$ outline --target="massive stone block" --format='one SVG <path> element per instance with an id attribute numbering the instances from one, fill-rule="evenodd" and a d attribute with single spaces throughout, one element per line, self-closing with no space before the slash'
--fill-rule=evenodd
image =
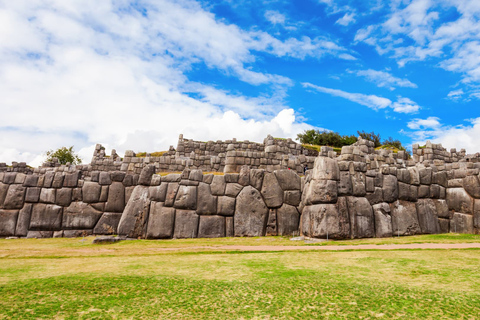
<path id="1" fill-rule="evenodd" d="M 477 198 L 475 199 L 480 199 L 480 182 L 477 176 L 466 176 L 463 180 L 463 187 L 468 194 L 472 197 Z"/>
<path id="2" fill-rule="evenodd" d="M 435 234 L 440 232 L 440 227 L 438 223 L 437 209 L 434 200 L 430 199 L 419 199 L 416 205 L 417 213 L 420 227 L 423 234 Z"/>
<path id="3" fill-rule="evenodd" d="M 305 202 L 308 205 L 312 204 L 327 203 L 335 203 L 337 200 L 337 182 L 332 180 L 312 180 L 306 189 Z"/>
<path id="4" fill-rule="evenodd" d="M 392 175 L 385 175 L 383 181 L 383 197 L 385 202 L 390 203 L 391 203 L 397 200 L 399 195 L 398 190 L 398 182 L 396 177 Z"/>
<path id="5" fill-rule="evenodd" d="M 82 202 L 72 202 L 69 207 L 65 208 L 63 216 L 63 224 L 62 222 L 63 229 L 70 229 L 74 230 L 83 229 L 93 229 L 99 220 L 102 215 L 101 211 L 97 210 L 89 204 Z"/>
<path id="6" fill-rule="evenodd" d="M 340 173 L 337 161 L 334 159 L 329 158 L 320 156 L 315 159 L 314 165 L 313 174 L 312 178 L 316 180 L 339 180 Z"/>
<path id="7" fill-rule="evenodd" d="M 392 222 L 390 206 L 389 207 L 388 203 L 383 202 L 373 205 L 374 216 L 375 218 L 375 237 L 379 238 L 386 237 L 392 237 Z"/>
<path id="8" fill-rule="evenodd" d="M 250 185 L 260 191 L 262 187 L 265 171 L 262 169 L 251 169 L 250 172 Z"/>
<path id="9" fill-rule="evenodd" d="M 307 206 L 303 210 L 302 217 L 302 234 L 306 236 L 318 238 L 327 238 L 327 234 L 330 239 L 345 239 L 350 237 L 350 226 L 348 210 L 345 198 L 341 197 L 338 201 L 337 205 L 333 204 L 318 204 Z"/>
<path id="10" fill-rule="evenodd" d="M 226 184 L 225 195 L 231 197 L 236 197 L 240 192 L 243 188 L 244 187 L 240 184 L 236 183 L 228 183 Z"/>
<path id="11" fill-rule="evenodd" d="M 446 199 L 448 206 L 449 210 L 456 211 L 454 212 L 469 214 L 473 214 L 473 207 L 474 201 L 467 193 L 463 188 L 447 188 L 447 194 Z"/>
<path id="12" fill-rule="evenodd" d="M 0 209 L 0 237 L 3 237 L 14 236 L 19 212 L 19 210 L 4 210 Z"/>
<path id="13" fill-rule="evenodd" d="M 56 190 L 56 196 L 55 200 L 56 204 L 61 206 L 65 207 L 69 206 L 72 201 L 72 189 L 70 188 L 62 188 Z"/>
<path id="14" fill-rule="evenodd" d="M 2 208 L 7 194 L 9 188 L 9 184 L 5 184 L 0 182 L 0 208 Z"/>
<path id="15" fill-rule="evenodd" d="M 299 230 L 299 224 L 300 216 L 298 211 L 296 207 L 286 204 L 283 204 L 279 209 L 278 207 L 276 217 L 277 223 L 277 229 L 278 235 L 283 235 L 287 236 L 288 235 L 290 236 L 294 234 L 298 234 Z"/>
<path id="16" fill-rule="evenodd" d="M 346 197 L 349 215 L 350 217 L 350 234 L 351 238 L 367 238 L 375 236 L 374 220 L 374 216 L 372 207 L 366 198 L 360 197 L 353 197 L 349 196 L 351 197 Z"/>
<path id="17" fill-rule="evenodd" d="M 114 181 L 109 187 L 109 189 L 107 201 L 105 207 L 105 211 L 108 212 L 123 212 L 123 211 L 125 207 L 125 187 L 124 187 L 122 182 Z"/>
<path id="18" fill-rule="evenodd" d="M 82 189 L 83 202 L 88 203 L 95 203 L 99 201 L 101 190 L 101 185 L 95 182 L 85 181 L 83 186 Z"/>
<path id="19" fill-rule="evenodd" d="M 198 238 L 210 238 L 225 237 L 225 217 L 221 216 L 214 215 L 212 216 L 200 216 L 198 232 Z"/>
<path id="20" fill-rule="evenodd" d="M 421 233 L 421 229 L 418 220 L 415 203 L 402 200 L 399 200 L 395 202 L 390 204 L 392 220 L 392 227 L 393 235 L 397 236 L 398 235 L 413 235 Z"/>
<path id="21" fill-rule="evenodd" d="M 147 230 L 147 238 L 152 239 L 161 239 L 172 238 L 175 220 L 175 209 L 170 207 L 166 207 L 160 202 L 151 202 L 150 212 Z"/>
<path id="22" fill-rule="evenodd" d="M 26 203 L 23 208 L 19 211 L 19 214 L 17 222 L 15 231 L 15 235 L 23 237 L 27 236 L 28 230 L 30 224 L 32 209 L 33 205 L 30 203 Z"/>
<path id="23" fill-rule="evenodd" d="M 276 236 L 278 235 L 277 220 L 277 209 L 269 209 L 269 211 L 267 221 L 265 236 Z"/>
<path id="24" fill-rule="evenodd" d="M 225 216 L 233 216 L 233 215 L 235 211 L 235 203 L 236 199 L 231 197 L 225 196 L 218 196 L 217 205 L 217 214 Z"/>
<path id="25" fill-rule="evenodd" d="M 149 187 L 149 199 L 152 201 L 160 202 L 164 202 L 165 200 L 167 191 L 168 183 L 162 183 L 161 185 L 157 186 L 153 186 Z"/>
<path id="26" fill-rule="evenodd" d="M 301 191 L 299 190 L 288 190 L 284 192 L 284 203 L 297 207 L 300 203 L 301 199 Z"/>
<path id="27" fill-rule="evenodd" d="M 440 199 L 435 199 L 437 200 L 433 200 L 435 204 L 437 216 L 440 218 L 445 218 L 447 219 L 451 218 L 450 214 L 446 200 Z"/>
<path id="28" fill-rule="evenodd" d="M 155 172 L 155 165 L 151 164 L 149 164 L 144 167 L 141 172 L 140 175 L 138 182 L 139 185 L 150 186 L 152 178 L 152 176 Z"/>
<path id="29" fill-rule="evenodd" d="M 197 211 L 196 209 L 197 214 L 216 214 L 217 210 L 217 196 L 212 196 L 210 185 L 205 183 L 200 183 L 198 187 L 197 194 Z"/>
<path id="30" fill-rule="evenodd" d="M 118 212 L 105 212 L 98 221 L 93 230 L 93 234 L 107 235 L 112 234 L 117 234 L 118 225 L 122 215 L 122 213 Z"/>
<path id="31" fill-rule="evenodd" d="M 175 198 L 174 207 L 178 209 L 192 210 L 196 210 L 197 198 L 197 187 L 195 186 L 190 186 L 180 185 L 178 189 L 178 191 Z"/>
<path id="32" fill-rule="evenodd" d="M 21 185 L 16 184 L 12 184 L 8 189 L 3 206 L 3 208 L 9 210 L 16 209 L 20 209 L 23 207 L 25 195 L 26 188 Z"/>
<path id="33" fill-rule="evenodd" d="M 63 208 L 57 205 L 49 204 L 38 203 L 33 205 L 31 217 L 29 230 L 36 230 L 51 231 L 60 230 L 62 226 Z"/>
<path id="34" fill-rule="evenodd" d="M 177 193 L 179 186 L 179 184 L 175 182 L 171 183 L 168 183 L 168 185 L 165 200 L 165 206 L 171 207 L 172 206 L 173 206 Z"/>
<path id="35" fill-rule="evenodd" d="M 199 217 L 194 211 L 188 210 L 176 210 L 175 217 L 174 238 L 196 238 L 198 234 L 198 227 Z"/>
<path id="36" fill-rule="evenodd" d="M 300 190 L 301 186 L 301 180 L 299 176 L 292 170 L 288 170 L 284 169 L 282 170 L 275 170 L 274 173 L 280 186 L 283 190 Z"/>
<path id="37" fill-rule="evenodd" d="M 251 186 L 247 186 L 242 189 L 236 200 L 236 207 L 234 221 L 234 232 L 235 236 L 262 236 L 265 231 L 268 209 L 259 191 Z"/>
<path id="38" fill-rule="evenodd" d="M 125 235 L 132 238 L 144 237 L 146 232 L 150 203 L 148 196 L 148 187 L 140 185 L 135 187 L 128 203 L 124 210 L 118 226 L 118 233 L 121 235 Z"/>
<path id="39" fill-rule="evenodd" d="M 211 191 L 213 195 L 219 196 L 223 196 L 225 193 L 225 191 L 226 185 L 224 176 L 216 175 L 213 178 L 211 185 Z"/>
<path id="40" fill-rule="evenodd" d="M 358 197 L 362 197 L 366 195 L 366 178 L 364 173 L 360 172 L 355 172 L 355 173 L 351 175 L 352 185 L 352 193 L 353 195 Z"/>
<path id="41" fill-rule="evenodd" d="M 261 195 L 262 195 L 266 205 L 270 208 L 277 208 L 281 206 L 283 202 L 283 191 L 279 184 L 277 179 L 274 173 L 265 173 L 265 174 L 261 191 Z"/>
<path id="42" fill-rule="evenodd" d="M 350 172 L 346 171 L 341 171 L 340 174 L 340 179 L 338 185 L 338 195 L 341 196 L 348 196 L 353 195 L 353 187 Z"/>
<path id="43" fill-rule="evenodd" d="M 456 212 L 452 214 L 454 215 L 450 221 L 450 232 L 459 233 L 465 233 L 470 234 L 474 233 L 473 218 L 473 216 L 469 214 L 465 214 Z"/>

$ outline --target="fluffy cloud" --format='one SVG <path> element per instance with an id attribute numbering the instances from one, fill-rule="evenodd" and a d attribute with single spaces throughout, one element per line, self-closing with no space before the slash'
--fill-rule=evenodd
<path id="1" fill-rule="evenodd" d="M 343 26 L 347 26 L 352 23 L 355 23 L 355 14 L 353 13 L 346 13 L 342 18 L 338 19 L 335 23 Z"/>
<path id="2" fill-rule="evenodd" d="M 441 143 L 447 150 L 451 148 L 462 148 L 466 149 L 469 154 L 480 152 L 480 141 L 478 137 L 480 134 L 480 118 L 477 118 L 469 120 L 467 125 L 448 126 L 441 123 L 439 118 L 433 117 L 429 117 L 426 119 L 415 119 L 408 123 L 409 128 L 416 131 L 404 132 L 413 139 L 414 143 L 424 144 L 426 140 L 430 140 L 435 143 Z"/>
<path id="3" fill-rule="evenodd" d="M 326 93 L 335 96 L 344 98 L 351 101 L 375 110 L 383 109 L 388 108 L 392 108 L 394 112 L 403 113 L 413 113 L 417 112 L 421 108 L 417 104 L 408 98 L 398 97 L 397 101 L 393 102 L 389 99 L 382 97 L 374 95 L 368 95 L 360 93 L 351 93 L 336 89 L 328 88 L 315 85 L 308 83 L 301 84 L 306 88 L 310 88 L 320 92 Z"/>
<path id="4" fill-rule="evenodd" d="M 49 149 L 74 145 L 88 163 L 95 143 L 100 143 L 121 153 L 127 149 L 155 151 L 164 150 L 171 144 L 175 145 L 179 134 L 202 140 L 234 138 L 260 141 L 269 133 L 277 136 L 292 137 L 310 126 L 298 120 L 293 110 L 284 104 L 285 92 L 293 81 L 283 76 L 257 71 L 253 68 L 257 50 L 278 57 L 304 58 L 310 55 L 317 58 L 327 54 L 338 56 L 349 52 L 332 41 L 321 38 L 291 38 L 280 40 L 262 31 L 248 31 L 221 21 L 194 1 L 99 1 L 92 0 L 79 2 L 60 0 L 38 1 L 33 5 L 29 0 L 0 2 L 0 93 L 2 100 L 2 121 L 0 132 L 0 161 L 25 161 L 37 166 L 41 161 L 41 154 Z M 226 91 L 208 84 L 190 81 L 187 74 L 199 64 L 226 77 L 234 77 L 268 92 L 253 97 Z"/>

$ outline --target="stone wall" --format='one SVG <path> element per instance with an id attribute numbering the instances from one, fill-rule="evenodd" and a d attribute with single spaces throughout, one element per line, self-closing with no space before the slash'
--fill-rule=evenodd
<path id="1" fill-rule="evenodd" d="M 95 158 L 103 158 L 104 163 L 77 166 L 57 165 L 21 171 L 0 170 L 0 237 L 70 237 L 97 234 L 119 234 L 134 238 L 173 238 L 284 235 L 302 234 L 309 237 L 343 239 L 454 232 L 478 233 L 480 229 L 480 163 L 477 156 L 452 151 L 448 153 L 440 146 L 427 143 L 426 148 L 414 148 L 415 155 L 411 158 L 404 152 L 394 153 L 388 150 L 374 150 L 372 143 L 361 139 L 352 146 L 343 147 L 340 156 L 329 147 L 322 147 L 318 157 L 307 156 L 292 141 L 268 139 L 261 144 L 227 141 L 224 149 L 211 150 L 209 143 L 204 143 L 205 149 L 188 139 L 186 150 L 197 154 L 197 150 L 190 151 L 189 144 L 199 148 L 198 156 L 219 157 L 224 154 L 225 166 L 235 166 L 235 173 L 203 173 L 201 169 L 185 168 L 180 173 L 156 174 L 159 170 L 157 163 L 133 161 L 133 155 L 127 153 L 122 162 L 115 152 L 108 158 L 100 145 L 95 149 Z M 305 177 L 297 174 L 304 160 L 307 164 L 311 157 L 314 161 Z M 178 159 L 180 151 L 171 149 L 161 157 Z M 255 153 L 263 153 L 260 163 L 256 164 Z M 264 151 L 252 151 L 263 146 Z M 133 164 L 134 170 L 124 168 Z"/>

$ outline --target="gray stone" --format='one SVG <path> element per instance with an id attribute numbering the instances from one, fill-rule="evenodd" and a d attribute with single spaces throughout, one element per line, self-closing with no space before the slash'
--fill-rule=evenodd
<path id="1" fill-rule="evenodd" d="M 477 198 L 475 199 L 480 199 L 480 182 L 477 176 L 468 176 L 464 178 L 463 179 L 463 186 L 466 192 L 472 197 Z"/>
<path id="2" fill-rule="evenodd" d="M 243 186 L 246 186 L 250 184 L 250 170 L 249 166 L 245 165 L 243 166 L 242 166 L 240 170 L 238 183 Z"/>
<path id="3" fill-rule="evenodd" d="M 211 184 L 213 180 L 214 174 L 210 173 L 211 174 L 204 174 L 203 177 L 203 182 L 209 184 Z"/>
<path id="4" fill-rule="evenodd" d="M 0 208 L 3 207 L 4 202 L 9 188 L 9 184 L 0 183 Z"/>
<path id="5" fill-rule="evenodd" d="M 474 205 L 474 209 L 473 220 L 474 228 L 479 229 L 480 229 L 480 200 L 476 199 Z"/>
<path id="6" fill-rule="evenodd" d="M 366 192 L 369 193 L 374 192 L 375 188 L 374 182 L 374 178 L 372 177 L 366 177 L 366 181 L 365 188 Z"/>
<path id="7" fill-rule="evenodd" d="M 68 238 L 76 238 L 85 237 L 89 236 L 93 234 L 93 230 L 92 229 L 88 230 L 83 229 L 81 230 L 63 230 L 63 237 Z"/>
<path id="8" fill-rule="evenodd" d="M 261 195 L 262 195 L 266 205 L 270 208 L 276 208 L 281 206 L 283 202 L 283 191 L 279 184 L 277 179 L 274 173 L 265 173 L 262 187 L 261 191 Z"/>
<path id="9" fill-rule="evenodd" d="M 432 175 L 432 183 L 440 185 L 446 188 L 448 185 L 448 183 L 447 172 L 443 171 L 439 172 L 434 172 Z"/>
<path id="10" fill-rule="evenodd" d="M 265 231 L 268 209 L 259 191 L 251 186 L 245 186 L 238 196 L 236 201 L 236 205 L 234 225 L 234 232 L 235 236 L 262 236 Z M 282 195 L 283 197 L 283 190 Z"/>
<path id="11" fill-rule="evenodd" d="M 373 193 L 368 193 L 366 196 L 366 198 L 369 202 L 372 205 L 380 203 L 384 201 L 383 198 L 383 189 L 379 187 L 375 187 Z"/>
<path id="12" fill-rule="evenodd" d="M 390 204 L 392 220 L 392 227 L 393 235 L 396 236 L 400 235 L 402 236 L 420 234 L 421 230 L 418 220 L 415 203 L 402 200 L 399 200 L 395 202 Z"/>
<path id="13" fill-rule="evenodd" d="M 52 188 L 61 188 L 63 187 L 64 173 L 62 172 L 56 172 L 54 176 L 52 184 Z"/>
<path id="14" fill-rule="evenodd" d="M 102 215 L 101 211 L 97 210 L 89 204 L 82 202 L 72 202 L 69 207 L 65 208 L 63 215 L 63 224 L 62 222 L 63 229 L 71 229 L 75 230 L 80 229 L 93 229 L 99 220 Z"/>
<path id="15" fill-rule="evenodd" d="M 24 205 L 24 206 L 19 212 L 18 218 L 15 231 L 15 235 L 18 236 L 25 237 L 27 234 L 30 223 L 33 204 L 28 203 Z"/>
<path id="16" fill-rule="evenodd" d="M 287 190 L 300 190 L 301 188 L 301 180 L 299 176 L 294 172 L 296 171 L 283 169 L 284 170 L 278 170 L 274 171 L 274 173 L 280 186 L 284 191 Z"/>
<path id="17" fill-rule="evenodd" d="M 3 208 L 8 210 L 15 209 L 20 209 L 23 207 L 25 196 L 26 188 L 21 185 L 17 184 L 12 184 L 8 189 L 3 206 Z"/>
<path id="18" fill-rule="evenodd" d="M 14 236 L 18 217 L 19 213 L 19 210 L 4 210 L 0 209 L 0 237 L 7 237 Z"/>
<path id="19" fill-rule="evenodd" d="M 35 203 L 39 201 L 41 188 L 35 187 L 30 187 L 26 189 L 25 202 L 28 202 Z"/>
<path id="20" fill-rule="evenodd" d="M 399 193 L 398 198 L 399 200 L 403 200 L 415 202 L 418 198 L 418 187 L 416 186 L 400 182 L 399 181 L 398 186 Z"/>
<path id="21" fill-rule="evenodd" d="M 109 172 L 100 172 L 99 177 L 99 184 L 103 186 L 104 185 L 110 185 L 112 183 L 111 178 Z"/>
<path id="22" fill-rule="evenodd" d="M 159 186 L 161 183 L 161 176 L 157 174 L 153 174 L 152 177 L 151 181 L 150 186 Z"/>
<path id="23" fill-rule="evenodd" d="M 79 178 L 81 174 L 78 170 L 72 173 L 66 174 L 63 183 L 63 187 L 68 187 L 70 188 L 77 187 Z"/>
<path id="24" fill-rule="evenodd" d="M 235 203 L 236 199 L 231 197 L 225 196 L 218 196 L 217 205 L 217 214 L 225 216 L 231 216 L 234 214 L 235 210 Z"/>
<path id="25" fill-rule="evenodd" d="M 152 176 L 155 172 L 156 168 L 155 169 L 155 165 L 151 164 L 147 165 L 142 169 L 142 170 L 139 177 L 138 183 L 139 185 L 150 186 L 152 178 Z"/>
<path id="26" fill-rule="evenodd" d="M 126 173 L 121 171 L 113 171 L 115 172 L 110 172 L 110 179 L 113 181 L 119 182 L 123 182 L 126 176 Z"/>
<path id="27" fill-rule="evenodd" d="M 238 183 L 239 178 L 239 174 L 237 173 L 226 173 L 224 176 L 226 184 L 227 183 Z"/>
<path id="28" fill-rule="evenodd" d="M 52 188 L 42 188 L 40 194 L 40 202 L 46 203 L 53 204 L 55 203 L 56 195 L 56 190 Z"/>
<path id="29" fill-rule="evenodd" d="M 52 231 L 40 231 L 30 230 L 29 232 L 28 230 L 27 238 L 52 238 L 54 232 Z"/>
<path id="30" fill-rule="evenodd" d="M 233 237 L 234 235 L 234 218 L 232 217 L 225 217 L 226 231 L 226 237 Z"/>
<path id="31" fill-rule="evenodd" d="M 386 175 L 384 176 L 383 185 L 383 197 L 385 202 L 390 203 L 395 202 L 398 198 L 398 184 L 397 179 L 395 176 L 391 175 Z"/>
<path id="32" fill-rule="evenodd" d="M 179 184 L 174 182 L 173 183 L 169 183 L 167 189 L 165 200 L 165 206 L 169 207 L 173 206 L 177 193 L 179 186 Z"/>
<path id="33" fill-rule="evenodd" d="M 105 211 L 110 212 L 123 212 L 123 211 L 125 207 L 125 188 L 122 183 L 123 182 L 114 181 L 109 187 L 109 189 L 107 201 L 105 207 Z"/>
<path id="34" fill-rule="evenodd" d="M 260 191 L 262 187 L 265 170 L 261 169 L 251 169 L 250 172 L 250 185 Z"/>
<path id="35" fill-rule="evenodd" d="M 365 174 L 361 172 L 356 172 L 353 174 L 351 174 L 352 186 L 352 194 L 355 196 L 362 197 L 366 195 L 365 178 Z"/>
<path id="36" fill-rule="evenodd" d="M 118 225 L 122 215 L 122 213 L 118 212 L 105 212 L 98 221 L 93 230 L 93 233 L 96 234 L 105 235 L 116 234 L 117 232 Z"/>
<path id="37" fill-rule="evenodd" d="M 312 180 L 306 189 L 305 202 L 308 205 L 312 204 L 325 203 L 335 203 L 337 200 L 337 182 L 332 180 Z"/>
<path id="38" fill-rule="evenodd" d="M 196 209 L 197 214 L 217 214 L 217 196 L 213 196 L 211 192 L 210 185 L 203 182 L 199 184 L 197 192 L 197 211 Z"/>
<path id="39" fill-rule="evenodd" d="M 97 183 L 95 182 L 85 181 L 83 186 L 82 188 L 83 202 L 90 203 L 94 203 L 99 201 L 102 187 Z"/>
<path id="40" fill-rule="evenodd" d="M 278 235 L 277 222 L 277 209 L 269 209 L 268 217 L 267 222 L 265 235 L 268 236 L 276 236 Z"/>
<path id="41" fill-rule="evenodd" d="M 243 188 L 243 186 L 237 183 L 228 183 L 226 184 L 225 195 L 231 197 L 236 197 L 240 192 Z"/>
<path id="42" fill-rule="evenodd" d="M 436 212 L 439 218 L 443 218 L 450 219 L 450 214 L 446 200 L 440 199 L 436 200 L 433 200 L 435 204 L 436 210 Z"/>
<path id="43" fill-rule="evenodd" d="M 27 175 L 23 184 L 24 187 L 37 187 L 39 177 L 36 175 Z"/>
<path id="44" fill-rule="evenodd" d="M 196 210 L 197 192 L 197 187 L 193 186 L 186 186 L 180 185 L 178 189 L 178 191 L 175 198 L 174 207 L 178 209 L 192 210 Z"/>
<path id="45" fill-rule="evenodd" d="M 450 224 L 450 220 L 448 219 L 438 218 L 439 227 L 440 231 L 438 232 L 443 233 L 448 233 L 450 232 L 449 228 Z"/>
<path id="46" fill-rule="evenodd" d="M 54 231 L 53 234 L 53 238 L 62 238 L 64 235 L 64 231 L 62 230 L 58 230 L 60 231 Z"/>
<path id="47" fill-rule="evenodd" d="M 418 219 L 422 234 L 436 234 L 440 232 L 440 228 L 438 224 L 438 218 L 436 210 L 436 206 L 434 200 L 430 199 L 419 199 L 416 205 Z"/>
<path id="48" fill-rule="evenodd" d="M 21 184 L 23 185 L 25 181 L 26 175 L 25 173 L 18 172 L 15 178 L 14 184 Z"/>
<path id="49" fill-rule="evenodd" d="M 72 200 L 75 201 L 83 201 L 82 190 L 82 188 L 74 188 L 72 194 Z"/>
<path id="50" fill-rule="evenodd" d="M 170 207 L 164 207 L 163 203 L 159 202 L 152 202 L 151 204 L 147 232 L 147 239 L 163 239 L 172 238 L 175 220 L 175 209 Z"/>
<path id="51" fill-rule="evenodd" d="M 418 198 L 428 198 L 430 195 L 430 186 L 426 185 L 420 185 L 418 188 Z"/>
<path id="52" fill-rule="evenodd" d="M 430 187 L 430 198 L 436 199 L 440 199 L 440 194 L 441 192 L 440 187 L 441 189 L 440 185 L 434 184 L 433 183 Z"/>
<path id="53" fill-rule="evenodd" d="M 225 193 L 226 185 L 224 176 L 219 175 L 215 175 L 213 178 L 211 185 L 211 191 L 213 195 L 219 196 L 223 196 Z"/>
<path id="54" fill-rule="evenodd" d="M 45 175 L 43 187 L 46 188 L 51 188 L 52 186 L 53 180 L 55 176 L 55 172 L 51 171 L 47 171 Z"/>
<path id="55" fill-rule="evenodd" d="M 190 172 L 188 179 L 194 181 L 203 182 L 203 174 L 202 170 L 196 169 L 195 169 Z"/>
<path id="56" fill-rule="evenodd" d="M 353 193 L 353 187 L 350 172 L 346 171 L 341 171 L 340 174 L 340 179 L 338 185 L 338 194 L 339 196 L 352 195 Z"/>
<path id="57" fill-rule="evenodd" d="M 127 204 L 130 198 L 132 193 L 135 188 L 134 186 L 129 186 L 131 187 L 125 187 L 125 205 Z"/>
<path id="58" fill-rule="evenodd" d="M 38 203 L 33 205 L 29 230 L 40 230 L 51 231 L 60 230 L 62 225 L 63 208 L 57 205 L 49 204 Z"/>
<path id="59" fill-rule="evenodd" d="M 161 181 L 164 182 L 180 182 L 182 174 L 176 174 L 172 173 L 162 177 Z"/>
<path id="60" fill-rule="evenodd" d="M 299 226 L 300 216 L 298 211 L 296 207 L 287 204 L 283 204 L 277 211 L 276 217 L 278 228 L 278 235 L 289 236 L 296 234 L 298 234 L 299 230 Z"/>
<path id="61" fill-rule="evenodd" d="M 474 204 L 473 200 L 467 193 L 463 188 L 447 188 L 447 195 L 446 199 L 448 206 L 449 210 L 456 211 L 454 212 L 469 214 L 473 214 L 473 204 Z"/>
<path id="62" fill-rule="evenodd" d="M 350 228 L 348 211 L 345 198 L 341 197 L 336 205 L 334 204 L 318 204 L 305 207 L 302 214 L 302 234 L 306 236 L 317 238 L 327 238 L 327 233 L 329 239 L 344 239 L 350 237 Z"/>
<path id="63" fill-rule="evenodd" d="M 339 180 L 339 168 L 336 160 L 326 157 L 320 156 L 315 159 L 312 178 L 316 180 Z"/>
<path id="64" fill-rule="evenodd" d="M 143 237 L 145 236 L 149 212 L 150 202 L 148 198 L 148 186 L 138 185 L 133 191 L 129 201 L 126 206 L 121 217 L 118 227 L 118 234 L 133 238 Z"/>
<path id="65" fill-rule="evenodd" d="M 375 236 L 374 220 L 374 216 L 372 207 L 366 198 L 360 197 L 353 197 L 349 196 L 351 197 L 346 197 L 349 215 L 350 217 L 350 234 L 351 238 L 367 238 Z"/>
<path id="66" fill-rule="evenodd" d="M 225 237 L 226 232 L 225 231 L 225 217 L 216 215 L 212 216 L 200 216 L 198 231 L 198 238 L 210 238 Z"/>
<path id="67" fill-rule="evenodd" d="M 186 210 L 176 210 L 175 217 L 174 238 L 180 239 L 183 238 L 196 238 L 198 233 L 198 225 L 199 217 L 194 211 Z"/>
<path id="68" fill-rule="evenodd" d="M 123 181 L 121 182 L 123 183 L 125 187 L 133 186 L 134 185 L 133 182 L 133 175 L 129 174 L 126 174 Z"/>
<path id="69" fill-rule="evenodd" d="M 373 205 L 373 209 L 375 220 L 375 237 L 379 238 L 386 237 L 392 237 L 392 222 L 390 206 L 389 207 L 388 203 L 383 202 Z"/>
<path id="70" fill-rule="evenodd" d="M 70 188 L 62 188 L 56 190 L 56 204 L 64 207 L 68 207 L 72 201 L 72 189 Z"/>
<path id="71" fill-rule="evenodd" d="M 165 200 L 167 191 L 168 183 L 164 183 L 158 186 L 153 186 L 149 187 L 149 199 L 152 201 L 160 202 L 164 202 Z"/>
<path id="72" fill-rule="evenodd" d="M 432 169 L 430 168 L 420 168 L 419 171 L 420 183 L 424 185 L 430 185 L 432 181 Z"/>
<path id="73" fill-rule="evenodd" d="M 420 178 L 419 171 L 417 167 L 408 167 L 407 170 L 409 171 L 410 175 L 410 179 L 409 184 L 417 186 L 420 185 Z"/>
<path id="74" fill-rule="evenodd" d="M 455 212 L 454 211 L 452 219 L 450 221 L 450 232 L 459 233 L 473 234 L 474 232 L 473 221 L 473 217 L 472 215 Z"/>
<path id="75" fill-rule="evenodd" d="M 410 184 L 410 179 L 411 181 L 410 175 L 410 171 L 407 169 L 398 169 L 397 172 L 397 178 L 399 182 L 401 182 L 405 183 Z"/>
<path id="76" fill-rule="evenodd" d="M 108 185 L 103 185 L 102 187 L 101 185 L 101 190 L 99 200 L 99 202 L 106 202 L 108 198 L 108 191 L 110 186 Z"/>
<path id="77" fill-rule="evenodd" d="M 8 184 L 13 184 L 15 181 L 17 174 L 17 172 L 6 172 L 4 176 L 3 183 Z"/>
<path id="78" fill-rule="evenodd" d="M 288 191 L 284 191 L 284 203 L 297 207 L 300 203 L 301 199 L 301 191 L 299 190 L 286 190 Z"/>

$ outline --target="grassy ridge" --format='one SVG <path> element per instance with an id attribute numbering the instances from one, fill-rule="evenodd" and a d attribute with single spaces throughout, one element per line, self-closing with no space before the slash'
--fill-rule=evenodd
<path id="1" fill-rule="evenodd" d="M 0 240 L 1 261 L 0 268 L 0 319 L 115 319 L 150 318 L 173 319 L 283 319 L 297 318 L 340 319 L 377 318 L 390 319 L 411 318 L 434 319 L 474 319 L 480 312 L 480 250 L 429 250 L 322 252 L 285 252 L 239 253 L 213 252 L 197 249 L 205 243 L 204 239 L 184 240 L 177 242 L 182 246 L 189 246 L 191 250 L 156 253 L 151 246 L 165 243 L 161 241 L 129 241 L 103 246 L 93 246 L 79 239 L 27 239 L 23 240 Z M 258 240 L 243 239 L 247 244 Z M 273 241 L 284 242 L 283 237 Z"/>

